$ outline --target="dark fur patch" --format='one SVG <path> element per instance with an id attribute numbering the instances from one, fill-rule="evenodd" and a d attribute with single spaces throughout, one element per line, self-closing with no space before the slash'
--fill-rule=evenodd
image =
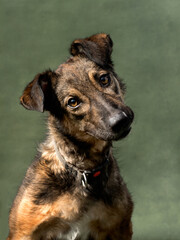
<path id="1" fill-rule="evenodd" d="M 33 194 L 33 202 L 37 205 L 42 204 L 46 204 L 52 202 L 53 202 L 64 193 L 68 191 L 70 193 L 74 189 L 77 182 L 76 183 L 77 172 L 72 169 L 69 168 L 57 174 L 47 169 L 46 170 L 46 177 L 42 178 L 37 184 L 35 194 Z"/>
<path id="2" fill-rule="evenodd" d="M 87 240 L 95 240 L 95 239 L 90 233 L 87 238 Z"/>

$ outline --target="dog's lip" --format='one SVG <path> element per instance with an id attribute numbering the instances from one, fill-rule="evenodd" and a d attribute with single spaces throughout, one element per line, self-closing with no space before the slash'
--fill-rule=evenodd
<path id="1" fill-rule="evenodd" d="M 123 139 L 124 138 L 130 133 L 131 129 L 131 127 L 128 128 L 124 130 L 120 132 L 122 133 L 117 133 L 116 135 L 112 134 L 114 135 L 109 134 L 106 132 L 103 133 L 107 135 L 108 136 L 104 137 L 100 136 L 101 135 L 94 134 L 89 131 L 86 131 L 86 133 L 98 139 L 105 140 L 103 141 L 107 141 L 111 140 L 110 141 L 114 140 L 114 141 Z"/>

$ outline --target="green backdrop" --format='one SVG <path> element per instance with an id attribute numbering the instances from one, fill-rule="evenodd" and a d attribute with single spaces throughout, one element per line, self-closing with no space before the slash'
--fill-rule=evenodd
<path id="1" fill-rule="evenodd" d="M 127 84 L 127 93 L 126 102 L 135 111 L 135 119 L 132 131 L 128 138 L 114 144 L 114 151 L 119 163 L 123 175 L 132 194 L 135 204 L 135 208 L 133 216 L 134 232 L 134 240 L 180 240 L 180 91 L 179 68 L 180 54 L 180 0 L 174 0 L 59 0 L 33 0 L 29 1 L 21 0 L 0 0 L 0 239 L 5 239 L 8 232 L 8 214 L 11 204 L 27 168 L 35 155 L 37 144 L 45 137 L 45 115 L 35 112 L 26 111 L 19 104 L 19 98 L 25 85 L 32 80 L 35 74 L 49 68 L 56 69 L 59 64 L 66 60 L 69 55 L 68 50 L 71 42 L 76 38 L 85 37 L 98 32 L 105 32 L 110 34 L 114 42 L 113 59 L 117 71 Z"/>

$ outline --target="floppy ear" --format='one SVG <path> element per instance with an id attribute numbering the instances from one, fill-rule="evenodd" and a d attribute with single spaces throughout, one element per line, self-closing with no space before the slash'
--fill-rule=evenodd
<path id="1" fill-rule="evenodd" d="M 102 33 L 101 34 L 97 34 L 87 38 L 75 40 L 72 44 L 70 49 L 70 53 L 74 56 L 78 55 L 86 57 L 93 61 L 102 67 L 112 67 L 112 65 L 111 56 L 113 43 L 109 35 Z"/>
<path id="2" fill-rule="evenodd" d="M 43 73 L 39 74 L 37 74 L 34 79 L 34 80 L 29 83 L 24 90 L 23 94 L 20 99 L 20 102 L 26 109 L 31 110 L 35 110 L 40 112 L 44 112 L 44 110 L 49 110 L 48 107 L 48 102 L 51 101 L 53 89 L 52 91 L 52 81 L 56 79 L 57 76 L 56 73 L 50 70 L 47 71 Z"/>

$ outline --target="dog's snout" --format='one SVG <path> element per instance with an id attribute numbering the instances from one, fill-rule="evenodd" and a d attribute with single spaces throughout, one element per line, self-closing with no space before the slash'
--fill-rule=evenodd
<path id="1" fill-rule="evenodd" d="M 133 114 L 132 110 L 128 109 L 128 111 L 122 111 L 115 115 L 111 117 L 110 116 L 109 123 L 109 124 L 112 130 L 115 132 L 123 131 L 124 130 L 129 129 L 132 122 L 134 118 L 134 114 Z"/>

